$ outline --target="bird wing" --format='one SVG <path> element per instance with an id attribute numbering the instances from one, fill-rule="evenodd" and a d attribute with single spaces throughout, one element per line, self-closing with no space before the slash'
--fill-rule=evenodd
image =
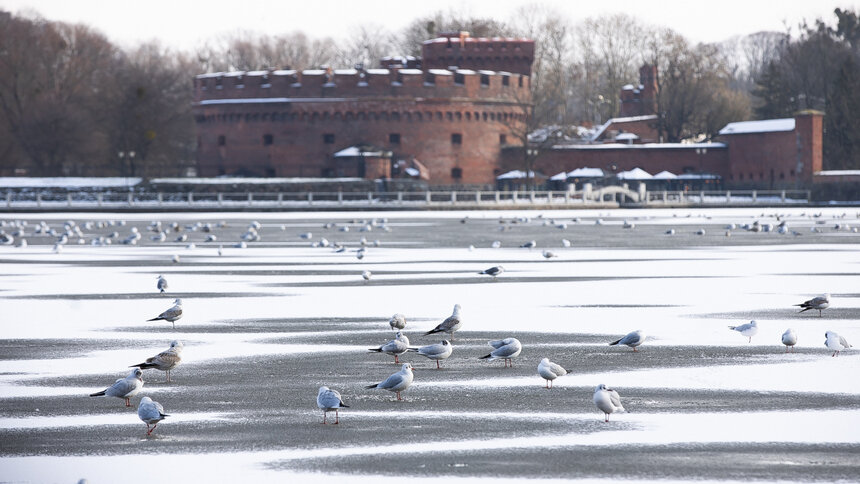
<path id="1" fill-rule="evenodd" d="M 181 317 L 182 313 L 182 307 L 174 306 L 163 312 L 157 317 L 164 319 L 177 319 Z"/>
<path id="2" fill-rule="evenodd" d="M 561 366 L 557 364 L 550 361 L 547 366 L 548 366 L 551 372 L 558 376 L 562 376 L 566 374 L 567 374 L 567 370 L 566 370 Z"/>
<path id="3" fill-rule="evenodd" d="M 844 336 L 840 336 L 839 339 L 839 341 L 843 348 L 847 348 L 846 349 L 851 347 L 853 346 L 849 344 Z"/>
<path id="4" fill-rule="evenodd" d="M 518 355 L 521 350 L 521 345 L 513 344 L 508 344 L 497 349 L 492 352 L 491 356 L 495 358 L 510 358 Z"/>
<path id="5" fill-rule="evenodd" d="M 377 388 L 384 389 L 390 389 L 395 388 L 403 384 L 405 380 L 405 376 L 402 371 L 389 376 L 386 380 L 377 384 Z"/>
<path id="6" fill-rule="evenodd" d="M 436 344 L 424 346 L 418 349 L 418 353 L 426 357 L 437 357 L 445 355 L 446 353 L 450 354 L 450 345 L 447 346 L 442 344 Z"/>
<path id="7" fill-rule="evenodd" d="M 610 398 L 611 403 L 615 406 L 618 411 L 625 411 L 621 403 L 620 395 L 614 390 L 607 390 Z"/>
<path id="8" fill-rule="evenodd" d="M 130 393 L 137 389 L 137 381 L 139 381 L 135 378 L 133 379 L 119 379 L 105 391 L 106 395 L 111 396 L 120 397 L 124 397 Z"/>

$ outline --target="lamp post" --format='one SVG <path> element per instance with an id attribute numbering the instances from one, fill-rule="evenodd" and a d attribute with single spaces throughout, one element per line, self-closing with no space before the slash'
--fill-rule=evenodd
<path id="1" fill-rule="evenodd" d="M 526 169 L 526 183 L 528 189 L 532 186 L 531 180 L 533 171 L 533 164 L 537 157 L 539 153 L 539 149 L 535 147 L 530 147 L 526 149 L 527 158 Z"/>
<path id="2" fill-rule="evenodd" d="M 136 154 L 135 151 L 118 151 L 118 157 L 120 160 L 120 164 L 125 167 L 124 159 L 128 158 L 130 176 L 134 177 L 135 173 L 134 159 Z"/>

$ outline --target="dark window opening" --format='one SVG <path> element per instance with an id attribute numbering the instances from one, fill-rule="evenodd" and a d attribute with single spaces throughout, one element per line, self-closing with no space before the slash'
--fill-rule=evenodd
<path id="1" fill-rule="evenodd" d="M 425 77 L 425 83 L 428 84 L 435 84 L 435 76 L 434 74 L 428 73 Z"/>
<path id="2" fill-rule="evenodd" d="M 739 176 L 739 180 L 741 180 L 741 182 L 744 178 L 744 177 L 743 173 L 740 173 Z"/>
<path id="3" fill-rule="evenodd" d="M 509 76 L 503 76 L 502 79 L 502 85 L 507 87 L 508 86 L 510 85 L 510 80 Z"/>
<path id="4" fill-rule="evenodd" d="M 463 74 L 459 73 L 455 73 L 454 77 L 454 81 L 455 85 L 463 85 L 464 83 L 465 76 Z"/>
<path id="5" fill-rule="evenodd" d="M 506 135 L 504 134 L 500 134 L 499 137 L 499 142 L 502 146 L 503 145 L 507 143 Z"/>
<path id="6" fill-rule="evenodd" d="M 325 133 L 327 134 L 323 134 L 323 140 L 324 144 L 334 144 L 335 142 L 335 135 L 332 133 Z"/>
<path id="7" fill-rule="evenodd" d="M 488 75 L 482 74 L 480 80 L 481 87 L 482 86 L 489 86 L 490 82 L 489 77 Z"/>
<path id="8" fill-rule="evenodd" d="M 401 141 L 401 137 L 399 133 L 392 133 L 390 134 L 389 135 L 389 143 L 399 145 Z"/>
<path id="9" fill-rule="evenodd" d="M 451 134 L 451 143 L 455 145 L 461 145 L 462 143 L 462 134 L 458 133 L 455 133 Z"/>
<path id="10" fill-rule="evenodd" d="M 792 170 L 790 170 L 790 176 L 793 177 L 795 176 L 795 172 L 792 168 Z"/>
<path id="11" fill-rule="evenodd" d="M 226 137 L 223 135 L 219 135 L 217 139 L 217 145 L 220 146 L 225 146 L 226 144 Z"/>
<path id="12" fill-rule="evenodd" d="M 523 77 L 521 76 L 519 76 L 518 81 L 518 87 L 523 87 Z"/>
<path id="13" fill-rule="evenodd" d="M 451 169 L 451 177 L 454 179 L 458 180 L 462 178 L 462 169 L 458 167 L 455 167 Z"/>
<path id="14" fill-rule="evenodd" d="M 268 177 L 275 177 L 276 173 L 276 171 L 274 167 L 267 167 L 265 170 L 265 176 Z"/>
<path id="15" fill-rule="evenodd" d="M 263 145 L 264 145 L 268 146 L 273 144 L 273 135 L 271 134 L 264 134 L 262 139 L 263 141 Z"/>
<path id="16" fill-rule="evenodd" d="M 784 172 L 780 172 L 780 174 L 779 179 L 781 180 L 785 179 L 785 174 Z"/>

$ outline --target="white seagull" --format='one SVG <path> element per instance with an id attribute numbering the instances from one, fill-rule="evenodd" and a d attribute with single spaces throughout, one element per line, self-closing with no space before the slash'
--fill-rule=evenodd
<path id="1" fill-rule="evenodd" d="M 494 280 L 498 276 L 504 272 L 503 266 L 499 265 L 498 266 L 494 266 L 477 273 L 483 275 L 488 275 L 492 276 Z"/>
<path id="2" fill-rule="evenodd" d="M 326 385 L 319 388 L 317 399 L 317 405 L 324 413 L 324 419 L 323 424 L 326 424 L 327 412 L 333 410 L 336 412 L 336 420 L 334 424 L 339 424 L 339 417 L 338 408 L 349 408 L 342 400 L 341 394 L 338 391 L 329 389 Z"/>
<path id="3" fill-rule="evenodd" d="M 366 270 L 362 272 L 362 278 L 363 278 L 365 282 L 369 282 L 372 276 L 372 275 L 371 271 L 367 270 Z"/>
<path id="4" fill-rule="evenodd" d="M 397 332 L 394 340 L 392 340 L 377 348 L 371 348 L 367 351 L 386 353 L 395 357 L 395 363 L 399 363 L 399 355 L 406 353 L 409 348 L 409 341 L 407 337 L 400 332 Z"/>
<path id="5" fill-rule="evenodd" d="M 825 343 L 826 347 L 834 351 L 832 356 L 836 356 L 843 350 L 853 347 L 852 345 L 848 343 L 846 339 L 842 336 L 833 331 L 827 331 L 825 334 L 826 338 Z"/>
<path id="6" fill-rule="evenodd" d="M 786 351 L 787 353 L 791 348 L 793 352 L 793 349 L 797 342 L 797 336 L 795 332 L 792 328 L 788 328 L 782 335 L 781 339 L 782 343 L 786 346 Z"/>
<path id="7" fill-rule="evenodd" d="M 446 359 L 453 353 L 453 347 L 448 340 L 444 340 L 439 343 L 428 345 L 416 348 L 410 346 L 409 351 L 414 351 L 423 356 L 436 361 L 437 369 L 440 369 L 440 360 Z"/>
<path id="8" fill-rule="evenodd" d="M 537 245 L 536 241 L 535 240 L 531 240 L 531 241 L 525 243 L 521 245 L 520 244 L 520 248 L 526 248 L 530 250 L 536 247 Z"/>
<path id="9" fill-rule="evenodd" d="M 167 282 L 163 275 L 159 275 L 157 279 L 157 289 L 162 293 L 164 293 L 168 286 Z"/>
<path id="10" fill-rule="evenodd" d="M 183 342 L 175 340 L 170 343 L 170 347 L 166 350 L 154 356 L 149 358 L 142 363 L 130 366 L 145 369 L 154 368 L 166 372 L 167 382 L 170 382 L 170 371 L 181 363 L 181 353 L 183 349 Z"/>
<path id="11" fill-rule="evenodd" d="M 614 390 L 607 388 L 605 384 L 601 384 L 596 387 L 593 397 L 593 400 L 598 409 L 605 414 L 605 422 L 609 422 L 609 414 L 616 412 L 624 412 L 625 410 L 621 403 L 619 394 Z"/>
<path id="12" fill-rule="evenodd" d="M 552 386 L 553 380 L 561 376 L 568 374 L 568 371 L 559 365 L 550 361 L 548 358 L 543 358 L 538 365 L 538 374 L 546 380 L 546 388 L 551 390 Z"/>
<path id="13" fill-rule="evenodd" d="M 127 408 L 130 406 L 130 398 L 136 395 L 140 390 L 144 383 L 142 379 L 142 370 L 136 368 L 130 372 L 128 376 L 122 379 L 117 379 L 114 384 L 102 391 L 90 394 L 91 397 L 102 396 L 111 396 L 124 399 Z"/>
<path id="14" fill-rule="evenodd" d="M 608 344 L 611 345 L 616 345 L 621 344 L 633 348 L 634 352 L 637 351 L 637 347 L 645 341 L 646 337 L 645 333 L 641 330 L 636 330 L 615 341 Z"/>
<path id="15" fill-rule="evenodd" d="M 372 389 L 383 389 L 396 393 L 398 401 L 402 400 L 400 392 L 406 390 L 412 383 L 414 378 L 412 365 L 409 363 L 404 363 L 400 371 L 391 375 L 385 380 L 376 384 L 369 385 L 365 388 Z"/>
<path id="16" fill-rule="evenodd" d="M 389 321 L 389 324 L 393 330 L 400 330 L 405 328 L 406 324 L 406 319 L 403 314 L 397 313 L 392 316 Z"/>
<path id="17" fill-rule="evenodd" d="M 753 320 L 748 323 L 742 325 L 736 326 L 729 326 L 729 329 L 736 331 L 749 338 L 750 344 L 752 336 L 756 335 L 758 330 L 757 322 Z"/>
<path id="18" fill-rule="evenodd" d="M 441 332 L 450 333 L 452 342 L 454 339 L 454 332 L 460 329 L 462 322 L 460 314 L 461 307 L 459 304 L 455 304 L 452 315 L 447 318 L 433 329 L 424 334 L 426 335 L 424 336 Z"/>
<path id="19" fill-rule="evenodd" d="M 542 253 L 543 257 L 547 259 L 553 258 L 557 257 L 557 254 L 549 250 L 544 250 Z"/>
<path id="20" fill-rule="evenodd" d="M 155 429 L 160 421 L 169 416 L 168 414 L 164 414 L 163 406 L 159 403 L 154 401 L 149 397 L 143 397 L 140 402 L 138 410 L 138 416 L 147 426 L 147 435 L 149 436 Z"/>
<path id="21" fill-rule="evenodd" d="M 166 320 L 172 323 L 175 330 L 175 321 L 182 317 L 182 304 L 181 299 L 177 298 L 174 302 L 174 306 L 166 310 L 156 317 L 146 321 Z"/>
<path id="22" fill-rule="evenodd" d="M 804 312 L 808 310 L 813 309 L 819 310 L 820 318 L 822 315 L 822 310 L 828 308 L 830 303 L 830 294 L 828 293 L 821 296 L 819 296 L 795 305 L 802 308 L 800 312 Z"/>
<path id="23" fill-rule="evenodd" d="M 503 359 L 505 362 L 505 367 L 512 366 L 512 359 L 516 357 L 521 353 L 522 347 L 520 341 L 515 338 L 504 338 L 506 339 L 490 341 L 487 343 L 495 349 L 489 354 L 479 358 L 480 359 L 489 359 L 490 362 L 498 359 Z"/>

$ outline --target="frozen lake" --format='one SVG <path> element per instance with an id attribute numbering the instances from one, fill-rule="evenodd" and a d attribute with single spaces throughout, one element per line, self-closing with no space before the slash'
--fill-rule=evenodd
<path id="1" fill-rule="evenodd" d="M 310 213 L 4 214 L 0 219 L 13 244 L 0 246 L 0 439 L 0 480 L 16 482 L 145 482 L 169 471 L 172 478 L 192 481 L 272 481 L 340 474 L 361 481 L 452 478 L 472 480 L 578 479 L 582 480 L 855 481 L 860 465 L 860 346 L 834 356 L 824 345 L 824 331 L 835 331 L 857 346 L 860 336 L 860 223 L 856 208 L 583 211 Z M 394 337 L 387 319 L 402 312 L 413 347 L 439 342 L 440 337 L 423 335 L 449 315 L 455 303 L 462 306 L 463 327 L 455 336 L 453 355 L 437 370 L 434 362 L 412 352 L 400 357 L 416 366 L 415 381 L 399 402 L 388 392 L 366 388 L 400 369 L 391 356 L 368 352 Z M 144 370 L 144 388 L 126 409 L 121 399 L 88 397 L 128 374 L 128 367 L 166 349 L 172 339 L 184 341 L 183 359 L 167 384 L 163 371 Z M 339 390 L 348 406 L 337 425 L 323 425 L 314 401 L 320 384 Z M 492 349 L 486 341 L 516 336 L 524 345 L 512 368 L 478 359 Z M 593 388 L 601 382 L 619 391 L 627 413 L 613 414 L 607 424 L 592 402 Z M 143 395 L 159 401 L 169 415 L 148 438 L 135 410 Z M 545 356 L 569 370 L 547 391 L 535 368 Z M 649 336 L 638 352 L 607 344 L 638 328 Z M 794 305 L 823 293 L 831 293 L 831 308 L 800 313 Z M 171 306 L 175 298 L 182 298 L 184 315 L 175 324 L 148 320 Z M 760 331 L 750 340 L 727 327 L 756 320 Z M 799 338 L 794 351 L 786 354 L 780 335 L 792 327 Z M 259 239 L 236 246 L 254 221 Z M 496 279 L 477 273 L 497 264 L 506 270 Z M 165 295 L 155 289 L 159 273 L 170 283 Z M 135 228 L 140 235 L 135 244 L 122 244 Z"/>

